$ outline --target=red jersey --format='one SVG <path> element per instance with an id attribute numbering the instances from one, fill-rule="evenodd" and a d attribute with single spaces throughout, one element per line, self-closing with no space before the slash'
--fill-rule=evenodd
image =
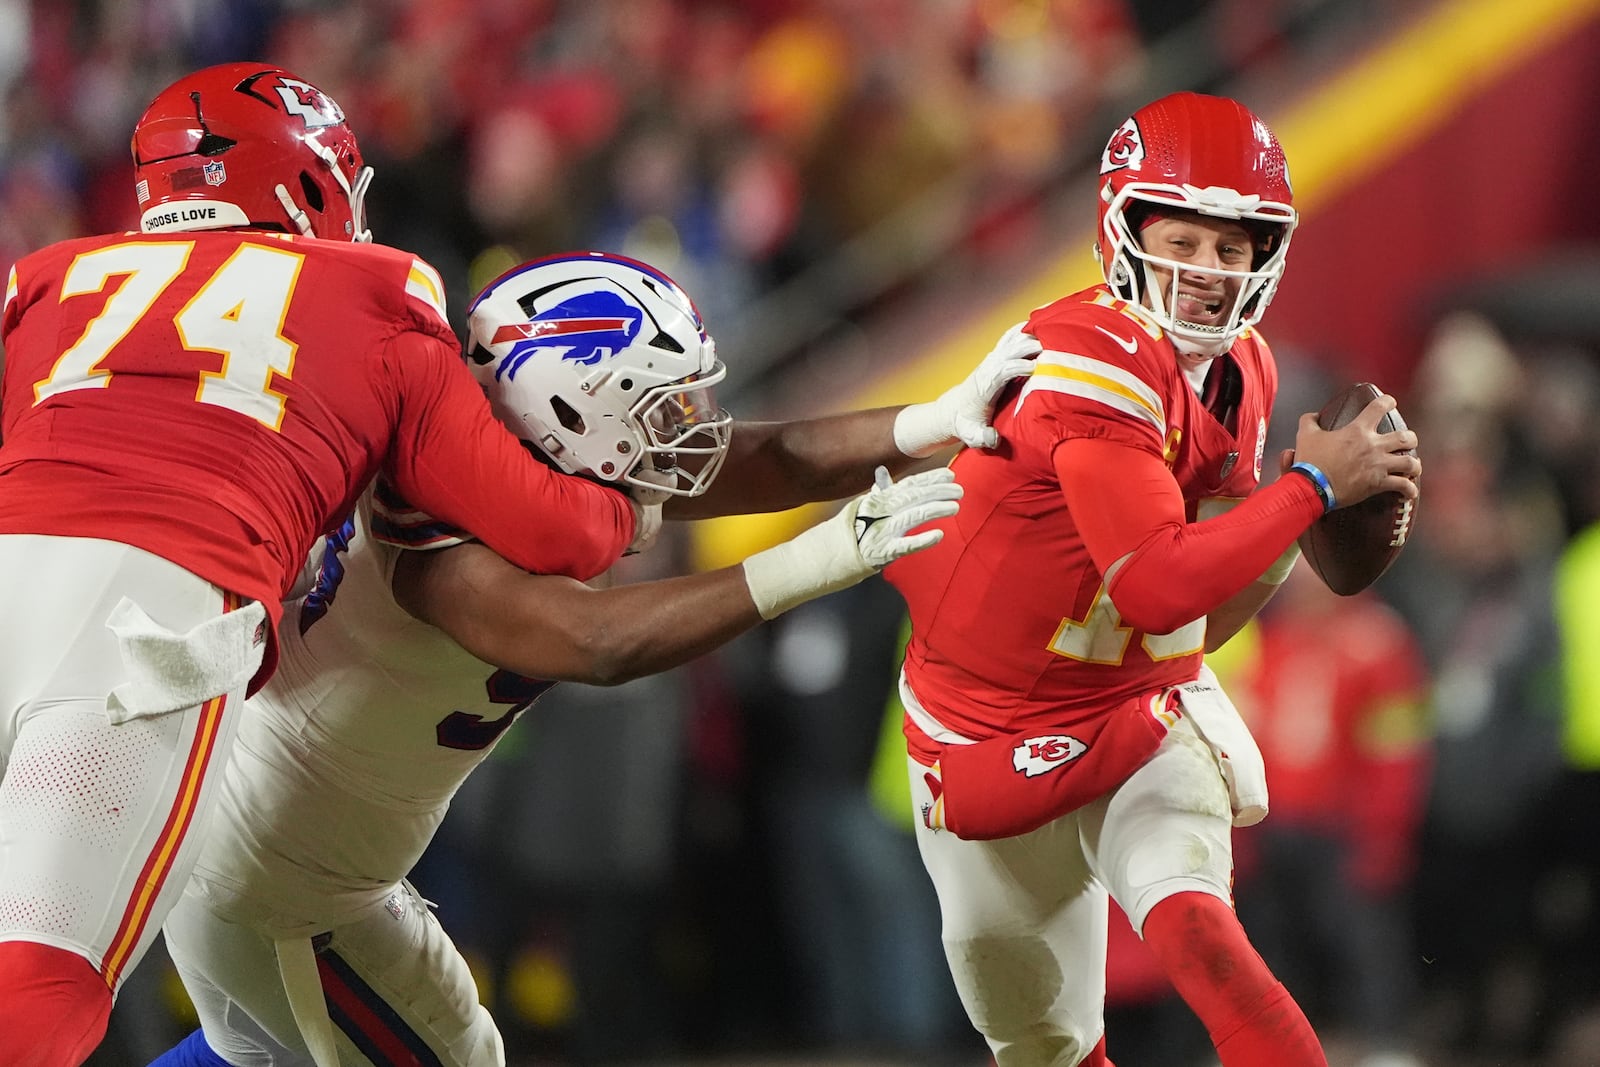
<path id="1" fill-rule="evenodd" d="M 440 278 L 426 262 L 393 248 L 241 230 L 173 235 L 116 234 L 61 242 L 24 258 L 11 269 L 0 327 L 6 354 L 0 407 L 0 532 L 98 537 L 129 544 L 169 559 L 224 589 L 261 601 L 273 616 L 318 535 L 338 524 L 380 468 L 418 506 L 473 533 L 524 569 L 588 579 L 614 563 L 633 536 L 632 510 L 622 495 L 597 484 L 556 474 L 533 458 L 493 416 L 446 320 Z"/>
<path id="2" fill-rule="evenodd" d="M 952 463 L 965 492 L 958 515 L 939 523 L 946 533 L 940 545 L 891 564 L 885 574 L 907 599 L 913 628 L 904 663 L 909 685 L 923 706 L 948 729 L 971 740 L 1036 729 L 1063 729 L 1089 723 L 1127 699 L 1196 677 L 1204 643 L 1204 617 L 1165 634 L 1144 633 L 1124 623 L 1106 592 L 1104 577 L 1088 553 L 1072 511 L 1095 503 L 1065 499 L 1052 457 L 1058 445 L 1072 438 L 1100 438 L 1161 457 L 1181 488 L 1191 522 L 1202 499 L 1246 497 L 1258 483 L 1277 376 L 1271 353 L 1259 336 L 1246 332 L 1221 359 L 1230 361 L 1235 404 L 1226 426 L 1213 415 L 1181 371 L 1175 350 L 1164 334 L 1099 285 L 1036 310 L 1027 328 L 1045 347 L 1016 400 L 994 418 L 1003 443 L 995 451 L 965 450 Z"/>

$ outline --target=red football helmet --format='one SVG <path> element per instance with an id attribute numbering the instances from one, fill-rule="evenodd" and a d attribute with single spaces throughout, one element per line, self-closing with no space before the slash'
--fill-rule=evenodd
<path id="1" fill-rule="evenodd" d="M 364 223 L 364 197 L 372 176 L 340 108 L 323 92 L 286 71 L 262 64 L 234 63 L 209 67 L 180 79 L 157 96 L 135 126 L 131 144 L 143 232 L 170 232 L 254 225 L 335 240 L 368 241 L 372 238 Z"/>
<path id="2" fill-rule="evenodd" d="M 1113 133 L 1102 155 L 1097 253 L 1106 282 L 1117 296 L 1143 309 L 1169 334 L 1180 350 L 1203 355 L 1218 355 L 1263 314 L 1282 275 L 1287 248 L 1297 220 L 1284 152 L 1270 129 L 1246 107 L 1230 99 L 1180 91 L 1140 108 Z M 1250 271 L 1217 269 L 1209 273 L 1242 280 L 1234 306 L 1220 325 L 1191 323 L 1174 317 L 1175 293 L 1162 294 L 1148 265 L 1159 264 L 1175 273 L 1194 268 L 1145 253 L 1138 236 L 1142 221 L 1164 209 L 1191 211 L 1218 218 L 1240 220 L 1255 238 L 1255 252 Z"/>

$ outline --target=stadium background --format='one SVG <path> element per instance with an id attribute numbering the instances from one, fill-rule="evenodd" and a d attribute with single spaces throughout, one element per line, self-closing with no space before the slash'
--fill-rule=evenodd
<path id="1" fill-rule="evenodd" d="M 1285 142 L 1304 220 L 1265 331 L 1286 366 L 1281 415 L 1316 407 L 1340 380 L 1369 377 L 1395 392 L 1423 439 L 1428 484 L 1414 543 L 1375 593 L 1414 650 L 1424 681 L 1407 707 L 1380 713 L 1404 831 L 1386 835 L 1385 894 L 1405 920 L 1395 993 L 1403 1022 L 1387 1050 L 1425 1064 L 1600 1065 L 1600 713 L 1593 539 L 1600 501 L 1594 417 L 1600 397 L 1600 223 L 1591 187 L 1600 167 L 1600 3 L 1595 0 L 700 0 L 355 0 L 0 0 L 0 265 L 58 238 L 134 225 L 126 135 L 149 96 L 186 69 L 227 59 L 266 58 L 308 77 L 341 101 L 377 172 L 370 208 L 379 239 L 427 255 L 445 274 L 457 315 L 475 286 L 518 258 L 581 246 L 623 251 L 659 265 L 693 292 L 731 369 L 725 399 L 742 418 L 800 414 L 934 396 L 1033 306 L 1092 282 L 1093 165 L 1106 135 L 1137 104 L 1176 87 L 1226 92 L 1254 107 Z M 891 687 L 900 623 L 898 598 L 876 581 L 782 619 L 690 668 L 614 690 L 557 689 L 469 785 L 415 881 L 473 957 L 516 1064 L 661 1063 L 974 1064 L 984 1058 L 954 1003 L 936 946 L 937 918 L 894 792 Z M 1114 952 L 1110 1050 L 1121 1066 L 1207 1064 L 1202 1037 L 1127 940 Z M 1357 988 L 1309 939 L 1262 951 L 1294 981 L 1339 1064 L 1379 1063 Z M 142 1064 L 191 1025 L 159 951 L 125 991 L 97 1065 Z M 682 531 L 631 577 L 735 560 L 821 514 L 809 510 Z M 1360 780 L 1308 817 L 1306 840 L 1336 837 L 1366 817 Z M 1241 833 L 1240 901 L 1275 873 Z"/>

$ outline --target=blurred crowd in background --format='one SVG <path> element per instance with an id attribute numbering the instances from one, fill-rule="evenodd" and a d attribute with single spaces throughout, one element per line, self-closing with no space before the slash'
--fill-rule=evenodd
<path id="1" fill-rule="evenodd" d="M 1160 73 L 1174 35 L 1187 35 L 1190 88 L 1214 88 L 1265 57 L 1303 61 L 1340 27 L 1412 6 L 1308 0 L 1218 0 L 1210 4 L 1118 0 L 0 0 L 0 264 L 63 237 L 136 225 L 126 145 L 133 121 L 156 90 L 187 70 L 228 59 L 265 58 L 311 79 L 342 103 L 377 175 L 369 206 L 377 239 L 423 254 L 443 271 L 457 315 L 475 286 L 522 258 L 577 247 L 617 250 L 652 262 L 685 284 L 720 339 L 771 295 L 857 246 L 891 268 L 835 298 L 844 314 L 869 316 L 957 246 L 969 265 L 1026 263 L 1052 225 L 1053 198 Z M 1600 430 L 1599 267 L 1582 259 L 1499 280 L 1439 311 L 1400 404 L 1423 440 L 1426 485 L 1412 544 L 1372 592 L 1336 599 L 1302 566 L 1266 613 L 1216 661 L 1267 756 L 1273 816 L 1238 836 L 1238 907 L 1264 955 L 1301 999 L 1339 1064 L 1600 1065 Z M 911 838 L 893 684 L 903 620 L 898 594 L 874 581 L 795 611 L 692 666 L 612 690 L 562 686 L 544 698 L 464 791 L 414 881 L 470 955 L 517 1063 L 746 1062 L 801 1053 L 820 1063 L 981 1064 L 985 1054 L 956 1003 L 938 943 L 938 912 Z M 1112 956 L 1109 1051 L 1121 1067 L 1204 1067 L 1209 1045 L 1123 923 Z M 159 952 L 124 990 L 99 1067 L 143 1063 L 192 1025 Z M 1326 355 L 1287 350 L 1275 445 L 1343 382 Z M 623 561 L 629 578 L 672 573 L 691 559 L 681 530 L 652 555 Z M 798 341 L 729 366 L 750 397 Z"/>
<path id="2" fill-rule="evenodd" d="M 121 229 L 137 219 L 126 191 L 127 132 L 154 92 L 192 67 L 245 56 L 265 57 L 314 79 L 343 105 L 382 180 L 370 200 L 374 225 L 384 240 L 425 254 L 462 290 L 493 275 L 513 257 L 553 249 L 600 247 L 637 253 L 679 276 L 712 322 L 957 170 L 979 166 L 987 190 L 1032 185 L 1056 164 L 1100 90 L 1128 71 L 1139 49 L 1138 7 L 1118 0 L 1069 3 L 796 0 L 693 4 L 666 0 L 476 0 L 308 2 L 289 0 L 10 3 L 12 20 L 32 16 L 24 32 L 8 33 L 0 259 L 75 232 Z"/>

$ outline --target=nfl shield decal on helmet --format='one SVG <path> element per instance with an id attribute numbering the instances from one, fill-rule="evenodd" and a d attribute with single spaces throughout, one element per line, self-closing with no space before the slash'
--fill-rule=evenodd
<path id="1" fill-rule="evenodd" d="M 203 171 L 206 184 L 218 187 L 226 181 L 225 164 L 220 160 L 206 162 L 203 166 Z"/>

